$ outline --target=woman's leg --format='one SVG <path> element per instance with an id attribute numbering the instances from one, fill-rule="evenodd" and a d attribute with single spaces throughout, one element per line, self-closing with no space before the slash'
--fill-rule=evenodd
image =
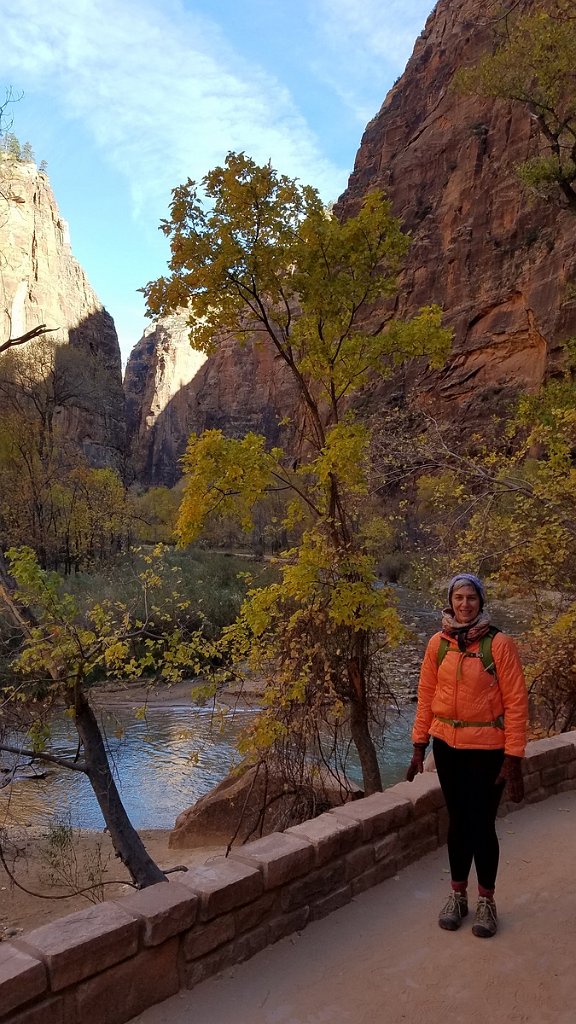
<path id="1" fill-rule="evenodd" d="M 449 815 L 448 849 L 452 880 L 459 883 L 467 879 L 473 860 L 475 864 L 479 886 L 486 891 L 494 891 L 499 859 L 499 846 L 495 824 L 496 817 L 504 786 L 494 784 L 504 757 L 504 750 L 453 749 L 441 740 L 433 739 L 433 749 L 437 771 Z"/>
<path id="2" fill-rule="evenodd" d="M 452 882 L 457 884 L 467 882 L 474 855 L 473 833 L 470 827 L 470 799 L 465 761 L 462 755 L 469 752 L 452 748 L 442 740 L 433 739 L 434 760 L 449 816 L 449 824 L 447 840 L 449 860 Z"/>
<path id="3" fill-rule="evenodd" d="M 469 819 L 473 853 L 479 888 L 481 895 L 493 894 L 495 886 L 499 860 L 499 844 L 495 825 L 498 808 L 504 787 L 504 783 L 496 785 L 495 780 L 501 768 L 504 754 L 503 750 L 480 750 L 466 752 L 470 755 L 468 772 L 469 784 L 470 813 Z"/>

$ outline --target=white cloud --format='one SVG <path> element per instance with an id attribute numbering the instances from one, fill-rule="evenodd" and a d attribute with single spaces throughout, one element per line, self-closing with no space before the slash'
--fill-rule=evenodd
<path id="1" fill-rule="evenodd" d="M 412 51 L 416 40 L 434 6 L 434 0 L 319 0 L 314 7 L 316 30 L 323 43 L 318 47 L 316 70 L 339 95 L 343 102 L 354 111 L 359 122 L 364 125 L 376 112 L 374 97 L 378 106 L 383 100 L 392 80 L 401 74 Z"/>
<path id="2" fill-rule="evenodd" d="M 242 59 L 228 44 L 217 25 L 198 14 L 186 10 L 178 0 L 159 3 L 146 0 L 4 0 L 2 18 L 4 71 L 20 86 L 49 92 L 68 118 L 79 120 L 110 164 L 129 180 L 135 215 L 164 216 L 171 187 L 190 176 L 197 178 L 222 160 L 229 149 L 244 149 L 259 162 L 270 159 L 284 172 L 314 183 L 327 198 L 334 198 L 344 187 L 347 173 L 324 158 L 319 145 L 287 91 L 272 75 Z"/>

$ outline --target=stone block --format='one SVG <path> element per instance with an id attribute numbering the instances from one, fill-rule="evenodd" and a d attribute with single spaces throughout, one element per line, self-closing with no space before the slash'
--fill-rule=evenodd
<path id="1" fill-rule="evenodd" d="M 374 866 L 375 860 L 374 843 L 368 843 L 349 852 L 344 859 L 345 863 L 345 879 L 348 881 L 360 875 Z"/>
<path id="2" fill-rule="evenodd" d="M 139 920 L 144 946 L 159 945 L 174 935 L 187 930 L 193 925 L 197 915 L 199 898 L 188 889 L 177 882 L 162 882 L 113 901 L 124 911 Z"/>
<path id="3" fill-rule="evenodd" d="M 378 861 L 374 868 L 374 884 L 378 884 L 387 879 L 396 875 L 399 869 L 399 856 L 389 856 Z"/>
<path id="4" fill-rule="evenodd" d="M 287 829 L 286 833 L 306 840 L 311 843 L 314 849 L 316 867 L 339 857 L 351 850 L 360 839 L 361 835 L 361 825 L 355 821 L 346 822 L 329 813 L 325 813 L 313 819 Z"/>
<path id="5" fill-rule="evenodd" d="M 257 867 L 248 865 L 230 857 L 217 856 L 203 865 L 194 868 L 179 880 L 179 884 L 184 886 L 200 897 L 200 905 L 198 919 L 205 921 L 257 899 L 263 893 L 263 880 L 261 871 Z"/>
<path id="6" fill-rule="evenodd" d="M 352 896 L 356 896 L 378 884 L 376 876 L 375 866 L 357 875 L 351 882 Z"/>
<path id="7" fill-rule="evenodd" d="M 342 885 L 345 880 L 345 864 L 343 859 L 314 870 L 306 876 L 291 883 L 282 890 L 281 897 L 281 907 L 284 912 L 291 911 L 305 905 L 309 905 L 312 901 L 329 893 Z"/>
<path id="8" fill-rule="evenodd" d="M 284 937 L 295 932 L 303 930 L 307 924 L 310 916 L 310 910 L 307 905 L 289 913 L 276 917 L 269 923 L 267 928 L 268 944 L 272 944 Z"/>
<path id="9" fill-rule="evenodd" d="M 541 787 L 542 783 L 541 775 L 541 771 L 533 771 L 535 772 L 524 773 L 523 778 L 525 794 L 528 794 Z"/>
<path id="10" fill-rule="evenodd" d="M 398 856 L 398 866 L 402 867 L 413 862 L 439 846 L 438 834 L 438 820 L 436 812 L 412 823 L 404 828 L 400 834 L 401 850 Z"/>
<path id="11" fill-rule="evenodd" d="M 412 782 L 404 781 L 388 788 L 387 792 L 393 794 L 399 798 L 409 800 L 413 805 L 415 817 L 424 816 L 444 806 L 445 802 L 437 775 L 430 772 L 425 772 L 417 775 Z"/>
<path id="12" fill-rule="evenodd" d="M 266 893 L 254 902 L 236 910 L 234 914 L 235 930 L 235 934 L 239 935 L 243 932 L 255 928 L 264 921 L 268 921 L 274 912 L 274 908 L 280 904 L 280 897 L 278 892 L 271 891 Z"/>
<path id="13" fill-rule="evenodd" d="M 51 990 L 57 991 L 99 972 L 135 954 L 138 947 L 139 922 L 112 902 L 97 905 L 68 916 L 29 932 L 14 944 L 44 962 L 48 971 Z"/>
<path id="14" fill-rule="evenodd" d="M 377 862 L 385 858 L 392 858 L 398 856 L 401 851 L 401 834 L 397 832 L 393 832 L 375 841 L 373 845 L 375 862 Z"/>
<path id="15" fill-rule="evenodd" d="M 377 793 L 333 809 L 327 813 L 336 817 L 338 821 L 351 822 L 356 822 L 361 825 L 363 841 L 367 841 L 388 831 L 398 829 L 413 817 L 413 806 L 410 800 L 394 795 L 388 790 L 381 793 Z"/>
<path id="16" fill-rule="evenodd" d="M 397 858 L 389 858 L 383 859 L 371 868 L 354 878 L 351 883 L 352 895 L 355 896 L 379 884 L 383 881 L 397 874 L 398 868 Z"/>
<path id="17" fill-rule="evenodd" d="M 542 785 L 538 788 L 526 795 L 526 802 L 531 804 L 537 802 L 547 799 L 550 794 Z"/>
<path id="18" fill-rule="evenodd" d="M 265 890 L 276 888 L 304 874 L 312 868 L 314 861 L 314 848 L 308 840 L 286 833 L 275 832 L 242 846 L 240 850 L 231 854 L 231 859 L 261 869 Z"/>
<path id="19" fill-rule="evenodd" d="M 0 947 L 0 1015 L 6 1013 L 47 992 L 48 984 L 46 969 L 39 957 L 23 950 L 8 942 L 1 942 Z"/>
<path id="20" fill-rule="evenodd" d="M 77 1018 L 72 995 L 60 996 L 54 998 L 44 999 L 37 1004 L 9 1017 L 5 1024 L 75 1024 Z"/>
<path id="21" fill-rule="evenodd" d="M 557 785 L 565 781 L 567 777 L 567 764 L 563 763 L 559 763 L 541 768 L 542 783 L 543 787 L 549 791 L 555 791 Z"/>
<path id="22" fill-rule="evenodd" d="M 149 1007 L 168 998 L 179 990 L 178 955 L 178 940 L 175 936 L 162 945 L 143 950 L 137 955 L 80 984 L 76 992 L 78 1021 L 83 1024 L 123 1024 Z"/>
<path id="23" fill-rule="evenodd" d="M 197 984 L 223 970 L 251 957 L 268 945 L 267 927 L 262 927 L 239 937 L 210 954 L 184 965 L 184 980 L 186 988 L 192 988 Z"/>
<path id="24" fill-rule="evenodd" d="M 557 790 L 558 793 L 562 793 L 572 791 L 576 788 L 576 778 L 571 777 L 558 785 Z"/>
<path id="25" fill-rule="evenodd" d="M 576 744 L 573 732 L 529 742 L 526 747 L 525 764 L 527 770 L 532 771 L 576 759 Z"/>
<path id="26" fill-rule="evenodd" d="M 310 920 L 318 920 L 341 908 L 350 902 L 352 898 L 352 885 L 348 884 L 325 896 L 313 901 L 310 906 Z"/>
<path id="27" fill-rule="evenodd" d="M 409 852 L 411 849 L 420 847 L 423 842 L 427 845 L 429 841 L 433 841 L 433 846 L 429 847 L 433 849 L 438 845 L 438 817 L 436 811 L 418 819 L 405 826 L 399 833 L 400 845 L 403 853 Z"/>
<path id="28" fill-rule="evenodd" d="M 237 962 L 235 956 L 232 944 L 228 943 L 210 954 L 184 964 L 182 971 L 184 988 L 191 989 L 206 979 L 232 966 Z"/>
<path id="29" fill-rule="evenodd" d="M 214 919 L 203 925 L 197 925 L 186 934 L 181 943 L 181 948 L 184 959 L 188 961 L 204 956 L 218 947 L 232 940 L 235 934 L 234 916 L 231 913 Z"/>
<path id="30" fill-rule="evenodd" d="M 268 930 L 266 926 L 262 926 L 238 937 L 231 943 L 234 953 L 234 962 L 240 962 L 249 959 L 268 945 Z"/>

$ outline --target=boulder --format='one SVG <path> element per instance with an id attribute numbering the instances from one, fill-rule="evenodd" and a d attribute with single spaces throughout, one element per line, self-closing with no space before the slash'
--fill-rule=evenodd
<path id="1" fill-rule="evenodd" d="M 190 848 L 205 844 L 238 843 L 290 827 L 353 799 L 361 797 L 364 792 L 350 780 L 324 770 L 316 773 L 313 784 L 308 779 L 298 785 L 276 772 L 272 772 L 261 765 L 246 767 L 230 774 L 215 788 L 178 816 L 169 840 L 170 848 Z"/>

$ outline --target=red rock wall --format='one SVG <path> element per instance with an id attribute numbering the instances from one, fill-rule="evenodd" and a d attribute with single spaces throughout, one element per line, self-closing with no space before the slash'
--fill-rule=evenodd
<path id="1" fill-rule="evenodd" d="M 451 417 L 470 413 L 477 422 L 487 418 L 518 390 L 535 389 L 562 358 L 559 343 L 576 333 L 576 218 L 554 202 L 531 201 L 516 178 L 515 165 L 538 151 L 539 139 L 534 122 L 521 105 L 458 95 L 451 87 L 456 69 L 475 62 L 493 40 L 490 22 L 495 10 L 492 0 L 440 0 L 416 43 L 407 68 L 365 130 L 347 189 L 336 206 L 339 216 L 351 215 L 369 190 L 385 189 L 413 242 L 402 278 L 394 314 L 405 317 L 435 301 L 445 309 L 445 322 L 454 329 L 453 353 L 444 370 L 432 373 L 417 365 L 393 384 L 396 395 L 403 386 L 409 401 L 434 407 L 434 411 Z M 179 452 L 183 451 L 186 433 L 215 425 L 234 435 L 257 429 L 276 442 L 275 423 L 294 406 L 287 378 L 266 348 L 224 349 L 208 360 L 192 382 L 173 400 L 155 434 L 139 438 L 148 481 L 174 480 L 178 474 L 176 461 L 167 455 L 170 431 L 177 430 Z M 373 409 L 384 399 L 388 385 L 374 388 L 368 406 Z M 174 413 L 177 428 L 168 422 Z M 382 308 L 373 313 L 381 321 Z"/>
<path id="2" fill-rule="evenodd" d="M 433 301 L 446 310 L 446 322 L 455 329 L 454 356 L 443 373 L 416 379 L 415 388 L 447 403 L 475 400 L 486 388 L 536 388 L 558 355 L 558 343 L 576 332 L 576 302 L 573 294 L 576 281 L 575 217 L 552 202 L 531 202 L 515 177 L 515 165 L 537 152 L 538 136 L 534 122 L 522 105 L 459 95 L 451 86 L 456 69 L 475 62 L 493 39 L 487 22 L 495 10 L 491 0 L 440 0 L 419 38 L 405 72 L 387 96 L 380 111 L 365 130 L 347 189 L 336 207 L 341 216 L 355 210 L 362 197 L 373 188 L 384 188 L 413 239 L 396 312 L 404 316 Z"/>
<path id="3" fill-rule="evenodd" d="M 226 343 L 195 372 L 184 317 L 171 317 L 156 324 L 141 340 L 132 352 L 127 367 L 125 379 L 131 466 L 137 479 L 147 485 L 173 485 L 180 476 L 179 460 L 184 452 L 189 435 L 208 429 L 222 429 L 228 436 L 241 437 L 250 431 L 264 434 L 271 444 L 283 443 L 285 433 L 280 426 L 280 420 L 294 410 L 294 393 L 284 365 L 267 345 L 247 344 L 243 349 L 233 342 Z M 182 378 L 183 366 L 187 372 L 187 379 Z"/>

